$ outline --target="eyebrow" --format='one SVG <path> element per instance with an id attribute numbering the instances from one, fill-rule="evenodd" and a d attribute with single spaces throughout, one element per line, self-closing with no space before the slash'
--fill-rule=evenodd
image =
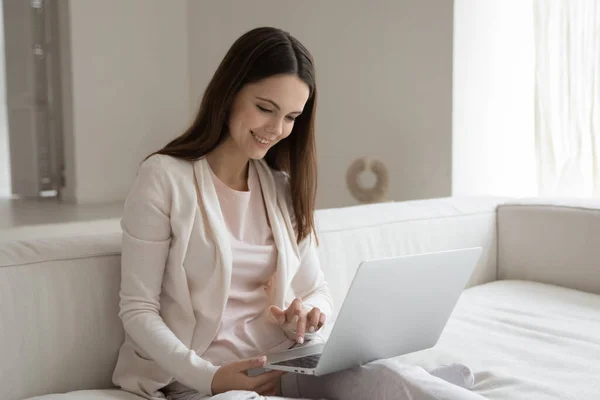
<path id="1" fill-rule="evenodd" d="M 272 100 L 265 98 L 257 96 L 255 98 L 269 103 L 273 105 L 277 110 L 281 111 L 281 109 L 279 105 L 275 102 Z M 300 114 L 303 112 L 301 111 L 296 111 L 294 112 L 289 113 L 291 114 Z"/>

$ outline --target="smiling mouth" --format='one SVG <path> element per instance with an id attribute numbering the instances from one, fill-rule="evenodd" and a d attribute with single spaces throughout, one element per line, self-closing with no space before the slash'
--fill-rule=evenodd
<path id="1" fill-rule="evenodd" d="M 268 140 L 256 134 L 252 131 L 250 131 L 255 140 L 260 143 L 264 145 L 268 145 L 272 143 L 274 141 Z"/>

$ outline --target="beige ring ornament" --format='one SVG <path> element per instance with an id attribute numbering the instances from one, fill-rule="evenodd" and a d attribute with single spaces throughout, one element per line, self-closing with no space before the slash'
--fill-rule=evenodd
<path id="1" fill-rule="evenodd" d="M 385 201 L 389 186 L 389 176 L 387 168 L 383 162 L 376 160 L 370 161 L 365 157 L 354 160 L 347 170 L 346 176 L 347 186 L 352 196 L 361 203 L 375 203 Z M 377 180 L 374 186 L 370 188 L 365 188 L 361 186 L 358 179 L 361 173 L 368 168 L 376 176 Z"/>

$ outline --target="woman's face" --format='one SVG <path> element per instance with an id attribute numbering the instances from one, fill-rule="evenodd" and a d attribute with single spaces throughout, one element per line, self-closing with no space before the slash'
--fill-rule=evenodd
<path id="1" fill-rule="evenodd" d="M 295 75 L 278 75 L 244 86 L 234 100 L 229 120 L 229 130 L 230 138 L 245 157 L 252 159 L 260 159 L 264 157 L 269 149 L 292 132 L 295 120 L 302 112 L 310 94 L 308 85 Z"/>

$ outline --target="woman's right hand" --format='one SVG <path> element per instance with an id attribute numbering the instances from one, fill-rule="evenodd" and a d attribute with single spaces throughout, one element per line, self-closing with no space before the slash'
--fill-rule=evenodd
<path id="1" fill-rule="evenodd" d="M 278 394 L 279 383 L 280 377 L 287 372 L 281 371 L 271 371 L 252 377 L 248 377 L 247 370 L 254 368 L 262 368 L 266 362 L 266 357 L 255 358 L 232 363 L 219 367 L 213 378 L 211 388 L 213 395 L 233 390 L 243 390 L 252 391 L 264 396 L 274 396 Z"/>

